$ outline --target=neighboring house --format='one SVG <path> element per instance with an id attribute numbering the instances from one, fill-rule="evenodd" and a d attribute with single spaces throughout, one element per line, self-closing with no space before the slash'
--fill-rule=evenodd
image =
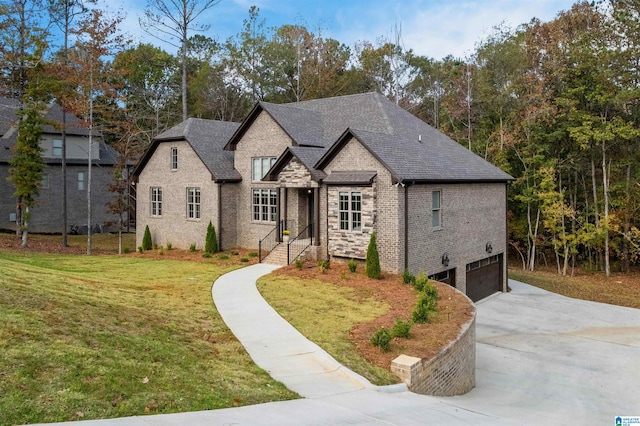
<path id="1" fill-rule="evenodd" d="M 160 245 L 168 241 L 185 248 L 193 242 L 202 248 L 205 228 L 210 219 L 216 226 L 223 248 L 242 247 L 271 251 L 267 262 L 291 262 L 299 253 L 310 258 L 365 259 L 371 233 L 376 233 L 382 269 L 398 273 L 406 269 L 416 274 L 421 272 L 457 287 L 476 300 L 494 292 L 506 290 L 506 186 L 511 177 L 380 95 L 370 93 L 280 105 L 259 102 L 240 125 L 210 121 L 209 130 L 190 135 L 189 126 L 204 127 L 204 122 L 191 119 L 157 138 L 133 173 L 138 185 L 138 245 L 141 241 L 144 225 L 148 224 L 155 242 Z M 282 231 L 285 227 L 291 231 L 291 242 L 280 244 Z M 199 208 L 200 218 L 194 218 L 191 211 Z M 231 127 L 238 127 L 231 136 Z"/>
<path id="2" fill-rule="evenodd" d="M 43 150 L 42 155 L 46 163 L 36 207 L 31 209 L 31 217 L 29 221 L 29 232 L 44 233 L 61 233 L 63 221 L 62 212 L 62 141 L 61 132 L 57 123 L 62 123 L 62 109 L 58 104 L 48 105 L 45 117 L 49 124 L 44 125 L 41 146 Z M 66 113 L 67 131 L 66 154 L 67 160 L 67 223 L 69 228 L 78 227 L 80 231 L 86 230 L 87 220 L 87 203 L 89 132 L 73 114 Z M 0 98 L 0 229 L 16 231 L 16 207 L 17 201 L 13 195 L 15 188 L 7 179 L 9 175 L 9 161 L 13 154 L 12 147 L 16 144 L 18 115 L 20 102 L 14 99 Z M 94 131 L 92 137 L 92 175 L 91 179 L 92 209 L 92 224 L 100 226 L 117 222 L 117 217 L 107 213 L 106 203 L 113 199 L 113 194 L 108 190 L 108 186 L 113 180 L 113 166 L 117 164 L 117 153 L 103 141 L 100 133 Z"/>

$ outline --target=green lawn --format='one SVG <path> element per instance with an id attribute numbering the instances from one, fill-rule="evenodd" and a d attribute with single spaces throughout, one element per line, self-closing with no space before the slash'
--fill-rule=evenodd
<path id="1" fill-rule="evenodd" d="M 258 288 L 263 296 L 277 312 L 305 336 L 320 346 L 338 361 L 352 370 L 365 377 L 374 384 L 381 385 L 398 383 L 398 378 L 388 370 L 369 363 L 360 355 L 347 335 L 358 324 L 373 320 L 388 311 L 388 305 L 375 299 L 371 294 L 363 290 L 339 286 L 318 280 L 306 279 L 302 281 L 298 278 L 281 275 L 269 275 L 258 279 Z"/>
<path id="2" fill-rule="evenodd" d="M 293 394 L 256 366 L 219 317 L 211 300 L 210 288 L 215 279 L 236 266 L 221 267 L 211 264 L 117 256 L 65 256 L 0 252 L 0 421 L 1 425 L 102 418 L 221 408 L 296 398 Z"/>

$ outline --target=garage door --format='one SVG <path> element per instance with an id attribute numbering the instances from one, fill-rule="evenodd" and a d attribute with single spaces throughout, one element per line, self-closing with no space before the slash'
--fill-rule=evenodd
<path id="1" fill-rule="evenodd" d="M 502 254 L 489 257 L 466 265 L 466 293 L 469 298 L 475 302 L 484 298 L 494 293 L 502 290 Z"/>
<path id="2" fill-rule="evenodd" d="M 427 277 L 431 280 L 437 281 L 442 283 L 447 284 L 453 287 L 455 287 L 455 268 L 450 270 L 449 270 L 435 274 Z"/>

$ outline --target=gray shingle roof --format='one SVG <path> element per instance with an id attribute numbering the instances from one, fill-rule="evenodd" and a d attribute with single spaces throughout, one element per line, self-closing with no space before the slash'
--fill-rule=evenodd
<path id="1" fill-rule="evenodd" d="M 377 171 L 333 171 L 322 181 L 329 185 L 369 185 L 373 182 L 373 178 L 377 175 Z"/>
<path id="2" fill-rule="evenodd" d="M 279 105 L 262 102 L 257 106 L 270 114 L 299 147 L 292 147 L 297 149 L 307 146 L 322 146 L 327 150 L 325 160 L 331 158 L 342 146 L 337 142 L 348 128 L 389 170 L 396 180 L 420 182 L 435 181 L 503 181 L 512 180 L 510 176 L 411 114 L 377 93 L 367 93 Z M 313 163 L 300 157 L 302 151 L 291 151 L 315 174 L 326 165 L 326 161 Z M 231 150 L 243 133 L 238 131 L 226 147 Z M 250 125 L 246 120 L 243 126 Z M 314 155 L 320 152 L 313 150 Z"/>
<path id="3" fill-rule="evenodd" d="M 192 118 L 185 121 L 167 130 L 156 137 L 148 152 L 149 157 L 161 141 L 184 140 L 188 142 L 209 170 L 216 181 L 241 181 L 241 175 L 234 169 L 233 158 L 233 152 L 223 150 L 224 146 L 239 127 L 238 123 Z M 147 152 L 138 166 L 133 174 L 137 174 L 148 160 Z"/>

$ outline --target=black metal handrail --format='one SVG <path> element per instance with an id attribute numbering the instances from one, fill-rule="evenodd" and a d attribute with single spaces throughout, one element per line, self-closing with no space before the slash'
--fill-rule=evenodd
<path id="1" fill-rule="evenodd" d="M 306 227 L 294 238 L 289 241 L 287 245 L 287 263 L 289 264 L 299 257 L 304 251 L 308 247 L 313 244 L 313 228 L 313 222 Z"/>
<path id="2" fill-rule="evenodd" d="M 291 226 L 291 221 L 285 220 L 280 220 L 277 224 L 266 236 L 259 241 L 259 248 L 258 252 L 259 256 L 259 262 L 261 263 L 264 258 L 274 249 L 282 242 L 281 235 L 282 237 L 282 231 L 289 228 L 287 227 Z M 265 253 L 263 257 L 263 249 Z"/>

